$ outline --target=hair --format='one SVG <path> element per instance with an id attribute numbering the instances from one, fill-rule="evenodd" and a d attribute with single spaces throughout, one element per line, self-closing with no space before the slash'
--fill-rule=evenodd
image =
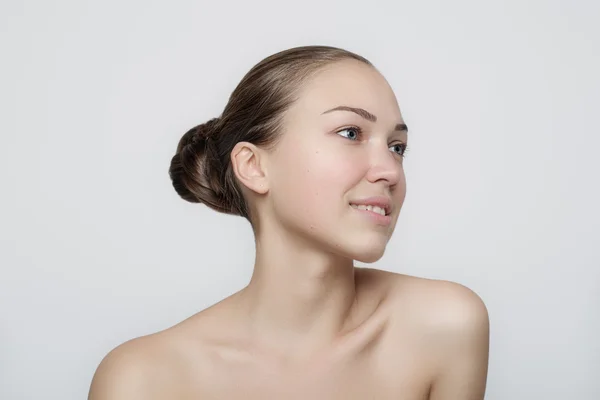
<path id="1" fill-rule="evenodd" d="M 231 165 L 230 154 L 236 144 L 243 141 L 266 148 L 273 148 L 282 130 L 283 114 L 292 104 L 298 91 L 308 78 L 330 64 L 347 59 L 353 59 L 372 66 L 367 59 L 344 49 L 327 46 L 303 46 L 289 49 L 276 53 L 264 59 L 254 66 L 243 78 L 231 94 L 221 116 L 209 120 L 188 130 L 179 141 L 176 151 L 170 163 L 169 174 L 176 192 L 185 200 L 196 203 L 202 203 L 219 212 L 246 217 L 252 225 L 252 220 L 247 202 L 243 195 Z"/>

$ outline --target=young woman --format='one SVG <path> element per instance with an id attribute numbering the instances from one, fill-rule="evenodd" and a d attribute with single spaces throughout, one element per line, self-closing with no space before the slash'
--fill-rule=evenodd
<path id="1" fill-rule="evenodd" d="M 380 259 L 393 232 L 407 191 L 402 161 L 407 147 L 408 130 L 391 87 L 367 59 L 342 49 L 323 46 L 306 46 L 275 53 L 253 67 L 234 90 L 221 116 L 188 130 L 181 139 L 169 170 L 176 192 L 187 201 L 203 203 L 220 212 L 244 216 L 251 224 L 255 235 L 256 253 L 253 276 L 245 288 L 167 330 L 128 341 L 110 352 L 99 365 L 91 386 L 89 400 L 214 399 L 389 399 L 475 400 L 484 398 L 488 363 L 489 323 L 486 306 L 472 290 L 454 282 L 433 280 L 354 266 L 354 260 L 370 263 Z"/>

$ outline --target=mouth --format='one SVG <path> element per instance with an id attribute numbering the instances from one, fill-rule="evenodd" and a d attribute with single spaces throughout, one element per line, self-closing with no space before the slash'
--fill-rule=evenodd
<path id="1" fill-rule="evenodd" d="M 392 224 L 392 218 L 390 214 L 390 209 L 379 206 L 373 205 L 369 205 L 349 203 L 350 207 L 355 210 L 369 221 L 377 225 L 388 227 Z"/>
<path id="2" fill-rule="evenodd" d="M 384 196 L 374 196 L 370 197 L 366 197 L 361 199 L 354 199 L 350 201 L 350 206 L 353 208 L 364 211 L 370 211 L 379 215 L 384 216 L 389 216 L 392 212 L 392 202 L 390 197 Z"/>
<path id="3" fill-rule="evenodd" d="M 390 212 L 389 208 L 375 205 L 370 205 L 358 204 L 350 203 L 350 206 L 355 209 L 365 211 L 369 211 L 378 214 L 382 216 L 389 216 Z"/>

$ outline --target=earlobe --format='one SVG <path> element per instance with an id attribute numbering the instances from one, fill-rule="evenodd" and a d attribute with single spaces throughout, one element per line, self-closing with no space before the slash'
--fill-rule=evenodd
<path id="1" fill-rule="evenodd" d="M 268 190 L 268 185 L 266 172 L 264 166 L 264 153 L 256 146 L 247 142 L 239 142 L 234 147 L 231 153 L 231 162 L 234 173 L 239 182 L 249 189 L 259 194 L 265 194 Z"/>

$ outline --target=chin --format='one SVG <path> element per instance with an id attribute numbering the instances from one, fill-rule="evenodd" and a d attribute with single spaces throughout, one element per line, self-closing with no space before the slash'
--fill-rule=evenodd
<path id="1" fill-rule="evenodd" d="M 366 252 L 358 254 L 354 257 L 352 258 L 355 260 L 362 263 L 373 263 L 377 261 L 383 257 L 384 251 L 372 251 L 370 252 Z"/>
<path id="2" fill-rule="evenodd" d="M 352 249 L 348 249 L 347 254 L 348 258 L 352 258 L 352 259 L 362 263 L 372 263 L 378 261 L 384 254 L 386 246 L 385 244 L 376 244 L 372 243 L 370 244 L 358 245 L 352 246 Z"/>
<path id="3" fill-rule="evenodd" d="M 337 240 L 325 240 L 326 246 L 330 248 L 334 253 L 347 259 L 351 259 L 363 263 L 372 263 L 377 261 L 384 255 L 389 239 L 387 235 L 382 232 L 352 235 L 348 231 L 348 235 L 344 238 L 338 233 L 335 235 Z"/>

